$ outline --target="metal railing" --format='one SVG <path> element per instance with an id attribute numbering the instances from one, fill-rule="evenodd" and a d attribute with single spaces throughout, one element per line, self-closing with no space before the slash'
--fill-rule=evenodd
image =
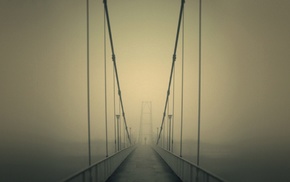
<path id="1" fill-rule="evenodd" d="M 65 179 L 61 180 L 61 182 L 103 182 L 107 180 L 120 165 L 129 155 L 129 154 L 135 150 L 136 146 L 131 146 L 129 147 L 124 149 L 116 153 L 111 156 L 100 161 L 76 173 Z"/>
<path id="2" fill-rule="evenodd" d="M 184 182 L 226 182 L 225 180 L 217 176 L 186 160 L 158 146 L 153 146 L 153 148 L 163 159 L 178 177 Z"/>

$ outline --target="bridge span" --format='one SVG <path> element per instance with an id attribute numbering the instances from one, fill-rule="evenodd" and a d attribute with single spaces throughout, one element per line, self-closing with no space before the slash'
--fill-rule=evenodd
<path id="1" fill-rule="evenodd" d="M 15 0 L 0 2 L 1 41 L 0 68 L 0 108 L 0 182 L 52 182 L 56 181 L 79 182 L 108 181 L 176 181 L 213 182 L 226 180 L 236 182 L 257 182 L 290 181 L 290 111 L 290 76 L 289 67 L 290 25 L 287 20 L 290 19 L 290 1 L 256 0 L 217 1 L 207 0 L 89 0 L 68 1 L 50 0 L 35 1 L 28 0 Z M 146 101 L 140 116 L 139 103 Z"/>
<path id="2" fill-rule="evenodd" d="M 104 0 L 104 22 L 107 26 L 112 56 L 114 77 L 114 87 L 118 90 L 119 108 L 119 114 L 115 114 L 114 130 L 115 134 L 115 153 L 109 157 L 108 150 L 108 134 L 107 111 L 107 94 L 106 63 L 105 66 L 105 113 L 106 117 L 105 121 L 106 135 L 106 158 L 99 162 L 92 164 L 91 160 L 90 107 L 90 81 L 89 68 L 87 77 L 88 95 L 88 145 L 89 167 L 63 180 L 65 182 L 100 182 L 104 181 L 113 182 L 124 182 L 159 181 L 169 182 L 173 181 L 198 182 L 222 182 L 224 180 L 199 167 L 200 151 L 200 132 L 201 74 L 201 0 L 199 0 L 199 70 L 198 93 L 198 128 L 197 151 L 197 163 L 195 164 L 185 160 L 182 156 L 183 100 L 183 79 L 184 55 L 182 54 L 182 77 L 181 116 L 180 147 L 180 156 L 173 153 L 173 126 L 174 119 L 173 115 L 174 111 L 169 110 L 170 91 L 174 91 L 175 64 L 180 32 L 184 35 L 184 8 L 185 0 L 180 0 L 180 9 L 178 18 L 177 29 L 172 59 L 172 63 L 169 76 L 168 89 L 166 93 L 164 110 L 161 124 L 154 137 L 153 135 L 152 124 L 152 108 L 151 103 L 146 103 L 149 107 L 149 127 L 146 132 L 143 131 L 145 126 L 143 121 L 144 103 L 142 103 L 142 107 L 139 136 L 139 145 L 134 145 L 132 139 L 130 128 L 128 128 L 121 91 L 117 66 L 111 26 L 110 21 L 107 0 Z M 87 0 L 87 40 L 89 48 L 89 1 Z M 124 148 L 122 150 L 122 137 L 120 132 L 124 131 L 123 143 Z M 184 38 L 182 38 L 182 52 L 184 51 Z M 121 131 L 121 125 L 121 118 L 123 122 L 123 130 Z M 106 49 L 104 49 L 105 53 L 104 59 L 106 62 Z M 104 38 L 104 48 L 106 45 L 106 38 Z M 87 64 L 89 67 L 89 50 Z M 104 32 L 104 37 L 106 37 L 106 28 Z M 165 132 L 167 132 L 167 136 L 165 138 Z M 116 108 L 114 100 L 114 109 Z"/>
<path id="3" fill-rule="evenodd" d="M 223 179 L 175 155 L 169 151 L 158 146 L 146 145 L 134 145 L 122 150 L 114 155 L 103 160 L 63 180 L 63 182 L 134 182 L 177 182 L 181 181 L 188 182 L 225 182 Z"/>

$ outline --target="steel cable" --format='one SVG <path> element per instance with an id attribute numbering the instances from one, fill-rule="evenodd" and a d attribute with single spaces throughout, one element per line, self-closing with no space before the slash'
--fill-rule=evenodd
<path id="1" fill-rule="evenodd" d="M 171 85 L 173 73 L 174 68 L 176 59 L 176 51 L 177 51 L 179 35 L 181 23 L 183 12 L 185 0 L 181 0 L 181 3 L 179 17 L 177 29 L 175 44 L 173 56 L 171 69 L 170 74 L 169 82 L 168 86 L 166 99 L 164 109 L 163 116 L 160 128 L 158 137 L 156 145 L 157 144 L 159 143 L 160 136 L 163 129 L 164 122 L 166 115 L 166 111 L 168 104 L 168 103 L 170 92 Z"/>
<path id="2" fill-rule="evenodd" d="M 121 92 L 119 79 L 118 74 L 118 72 L 116 62 L 116 58 L 114 50 L 114 46 L 113 41 L 111 28 L 110 23 L 109 15 L 108 11 L 107 0 L 105 0 L 103 1 L 104 5 L 104 9 L 105 9 L 107 23 L 109 36 L 110 40 L 111 49 L 112 53 L 112 59 L 114 67 L 116 79 L 118 91 L 119 98 L 121 106 L 122 111 L 122 115 L 124 120 L 125 127 L 128 139 L 131 145 L 131 140 L 128 129 L 126 119 L 124 108 Z"/>

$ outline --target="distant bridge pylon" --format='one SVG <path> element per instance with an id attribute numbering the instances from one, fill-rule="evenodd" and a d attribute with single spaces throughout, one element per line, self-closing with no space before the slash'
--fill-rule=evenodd
<path id="1" fill-rule="evenodd" d="M 139 144 L 145 145 L 148 144 L 152 144 L 153 142 L 153 134 L 152 117 L 152 102 L 150 101 L 142 101 L 141 108 L 140 126 L 139 131 L 139 138 L 138 140 Z"/>

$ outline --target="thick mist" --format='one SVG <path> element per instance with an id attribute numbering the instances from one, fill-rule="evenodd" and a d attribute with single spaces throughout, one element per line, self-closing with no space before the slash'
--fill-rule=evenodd
<path id="1" fill-rule="evenodd" d="M 290 135 L 289 112 L 290 105 L 289 58 L 290 35 L 289 12 L 290 2 L 283 0 L 278 2 L 267 0 L 247 0 L 225 1 L 202 0 L 201 87 L 201 151 L 200 166 L 229 181 L 244 182 L 290 181 L 290 161 L 288 155 L 290 151 L 289 142 Z M 42 1 L 14 0 L 0 2 L 0 66 L 0 144 L 0 181 L 58 181 L 83 168 L 88 166 L 88 114 L 87 91 L 87 52 L 86 5 L 85 1 L 64 1 L 52 0 Z M 158 1 L 150 0 L 120 1 L 108 0 L 109 10 L 119 76 L 127 123 L 134 143 L 138 141 L 142 101 L 152 101 L 153 140 L 155 143 L 157 127 L 160 128 L 168 84 L 180 5 L 180 0 Z M 90 109 L 92 162 L 97 162 L 106 156 L 105 137 L 105 122 L 108 127 L 108 154 L 112 155 L 116 151 L 114 129 L 116 121 L 116 114 L 121 114 L 113 69 L 108 32 L 104 25 L 104 13 L 102 0 L 90 0 L 90 40 L 89 44 L 90 60 Z M 168 114 L 172 114 L 174 124 L 173 141 L 173 152 L 195 163 L 197 150 L 198 60 L 198 0 L 189 0 L 185 3 L 184 26 L 184 42 L 181 30 L 174 79 L 174 85 L 171 89 Z M 182 54 L 184 50 L 184 79 L 183 106 L 182 110 Z M 168 123 L 167 118 L 160 145 L 166 147 L 166 131 Z M 121 147 L 129 146 L 123 129 L 121 135 Z M 182 111 L 183 112 L 182 154 L 180 144 Z"/>

